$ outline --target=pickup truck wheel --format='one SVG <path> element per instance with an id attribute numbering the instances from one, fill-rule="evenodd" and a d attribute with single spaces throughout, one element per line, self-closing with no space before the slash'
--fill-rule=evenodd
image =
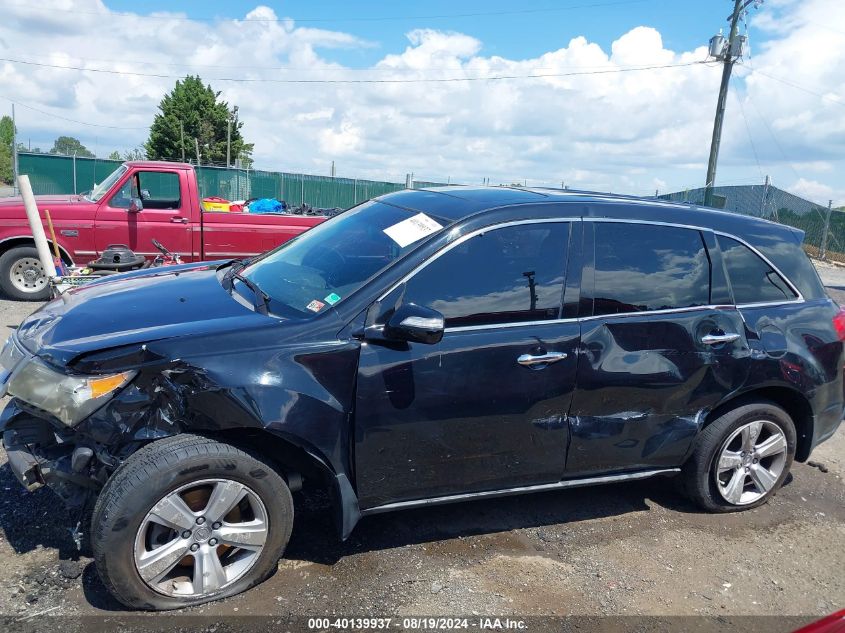
<path id="1" fill-rule="evenodd" d="M 50 298 L 48 279 L 42 266 L 35 247 L 29 246 L 19 246 L 9 249 L 0 256 L 0 287 L 7 296 L 16 300 L 45 301 Z"/>
<path id="2" fill-rule="evenodd" d="M 682 479 L 688 496 L 705 510 L 712 512 L 731 512 L 754 508 L 768 501 L 779 489 L 788 475 L 796 451 L 796 431 L 793 421 L 783 409 L 767 400 L 742 405 L 723 414 L 707 426 L 700 434 L 694 452 L 682 469 Z"/>
<path id="3" fill-rule="evenodd" d="M 98 499 L 92 519 L 92 545 L 97 569 L 108 591 L 124 605 L 137 609 L 164 610 L 199 604 L 240 593 L 264 580 L 275 570 L 291 534 L 293 505 L 290 491 L 281 476 L 261 458 L 234 446 L 195 435 L 180 435 L 150 443 L 127 459 L 107 482 Z"/>

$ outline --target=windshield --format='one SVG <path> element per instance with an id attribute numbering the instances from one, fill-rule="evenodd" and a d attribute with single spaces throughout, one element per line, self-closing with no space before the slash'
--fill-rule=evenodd
<path id="1" fill-rule="evenodd" d="M 299 317 L 313 316 L 328 309 L 353 293 L 370 278 L 414 248 L 420 240 L 441 230 L 448 222 L 424 214 L 371 201 L 349 210 L 309 230 L 246 267 L 241 273 L 270 297 L 270 311 L 286 316 Z"/>
<path id="2" fill-rule="evenodd" d="M 90 193 L 86 197 L 91 201 L 98 202 L 128 170 L 127 165 L 121 165 L 99 184 L 94 186 Z"/>

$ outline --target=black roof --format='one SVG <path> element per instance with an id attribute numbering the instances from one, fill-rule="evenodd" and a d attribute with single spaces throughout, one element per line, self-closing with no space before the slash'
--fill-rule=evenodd
<path id="1" fill-rule="evenodd" d="M 530 205 L 574 205 L 578 207 L 575 212 L 567 211 L 568 216 L 623 219 L 682 224 L 703 227 L 744 237 L 753 243 L 757 241 L 753 236 L 763 234 L 799 242 L 803 239 L 803 232 L 798 229 L 755 217 L 690 204 L 629 196 L 579 191 L 531 188 L 446 186 L 402 191 L 384 195 L 377 199 L 389 204 L 426 213 L 456 222 L 485 211 L 504 207 Z"/>

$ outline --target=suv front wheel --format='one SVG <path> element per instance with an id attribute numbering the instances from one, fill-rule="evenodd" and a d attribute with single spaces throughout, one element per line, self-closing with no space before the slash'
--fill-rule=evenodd
<path id="1" fill-rule="evenodd" d="M 290 536 L 293 518 L 293 505 L 290 491 L 281 476 L 259 457 L 234 446 L 198 436 L 182 435 L 150 443 L 133 455 L 112 475 L 98 498 L 92 518 L 92 544 L 98 572 L 108 590 L 124 605 L 135 608 L 161 610 L 183 607 L 237 594 L 261 582 L 275 570 Z"/>
<path id="2" fill-rule="evenodd" d="M 708 425 L 699 436 L 694 452 L 682 469 L 682 480 L 688 496 L 704 509 L 713 512 L 729 512 L 754 508 L 764 503 L 775 494 L 787 477 L 794 458 L 796 447 L 796 433 L 793 421 L 783 409 L 767 400 L 742 405 L 723 414 Z"/>

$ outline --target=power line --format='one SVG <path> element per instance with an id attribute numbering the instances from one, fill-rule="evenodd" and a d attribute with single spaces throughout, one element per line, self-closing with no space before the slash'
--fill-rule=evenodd
<path id="1" fill-rule="evenodd" d="M 114 126 L 101 124 L 91 123 L 70 118 L 43 110 L 21 102 L 12 99 L 3 95 L 0 95 L 1 98 L 11 103 L 25 108 L 43 115 L 51 117 L 73 123 L 86 126 L 110 129 L 119 130 L 148 130 L 150 126 L 140 127 L 136 127 Z"/>
<path id="2" fill-rule="evenodd" d="M 763 170 L 761 166 L 759 158 L 751 132 L 750 126 L 744 110 L 741 97 L 734 88 L 731 92 L 732 92 L 738 103 L 742 117 L 744 121 L 749 141 L 761 178 L 764 176 Z"/>
<path id="3" fill-rule="evenodd" d="M 807 93 L 813 95 L 841 106 L 845 106 L 845 102 L 841 101 L 839 95 L 829 94 L 823 94 L 810 89 L 786 79 L 767 73 L 745 63 L 739 62 L 743 67 L 748 69 L 753 74 L 761 75 Z"/>
<path id="4" fill-rule="evenodd" d="M 243 23 L 275 23 L 286 22 L 315 23 L 366 22 L 444 19 L 529 15 L 544 13 L 561 12 L 585 9 L 619 6 L 644 3 L 649 0 L 615 0 L 617 1 L 590 3 L 557 7 L 503 11 L 403 16 L 379 16 L 316 18 L 256 18 L 246 19 L 211 17 L 193 17 L 170 15 L 143 15 L 129 12 L 93 11 L 83 11 L 33 6 L 29 4 L 5 2 L 5 6 L 52 13 L 60 12 L 78 15 L 91 15 L 101 17 L 112 17 L 155 20 L 211 22 L 226 21 L 235 21 Z"/>
<path id="5" fill-rule="evenodd" d="M 306 67 L 280 66 L 261 66 L 253 64 L 233 65 L 228 64 L 224 65 L 203 64 L 131 59 L 117 59 L 74 57 L 67 57 L 83 64 L 93 62 L 113 64 L 125 64 L 157 66 L 192 69 L 205 69 L 238 70 L 246 69 L 266 71 L 335 72 L 394 72 L 413 70 L 406 68 L 381 66 L 367 68 L 332 65 L 318 65 Z M 605 69 L 608 65 L 596 66 L 560 66 L 556 69 L 576 70 Z M 28 58 L 44 59 L 49 60 L 55 59 L 55 55 L 28 54 Z M 454 67 L 438 67 L 432 66 L 425 69 L 431 71 L 455 71 Z M 19 59 L 19 63 L 40 63 L 32 59 Z M 534 71 L 553 70 L 548 67 L 536 67 Z"/>
<path id="6" fill-rule="evenodd" d="M 222 77 L 205 78 L 206 81 L 245 83 L 313 84 L 397 84 L 466 82 L 529 79 L 558 78 L 576 76 L 609 74 L 686 67 L 697 65 L 712 65 L 713 62 L 704 60 L 683 63 L 611 68 L 586 71 L 576 71 L 564 73 L 538 73 L 522 75 L 497 75 L 482 77 L 422 78 L 372 79 L 293 79 L 271 78 Z M 152 78 L 183 79 L 184 75 L 178 75 L 115 70 L 43 63 L 0 57 L 0 61 L 38 67 L 125 76 L 134 76 Z"/>

